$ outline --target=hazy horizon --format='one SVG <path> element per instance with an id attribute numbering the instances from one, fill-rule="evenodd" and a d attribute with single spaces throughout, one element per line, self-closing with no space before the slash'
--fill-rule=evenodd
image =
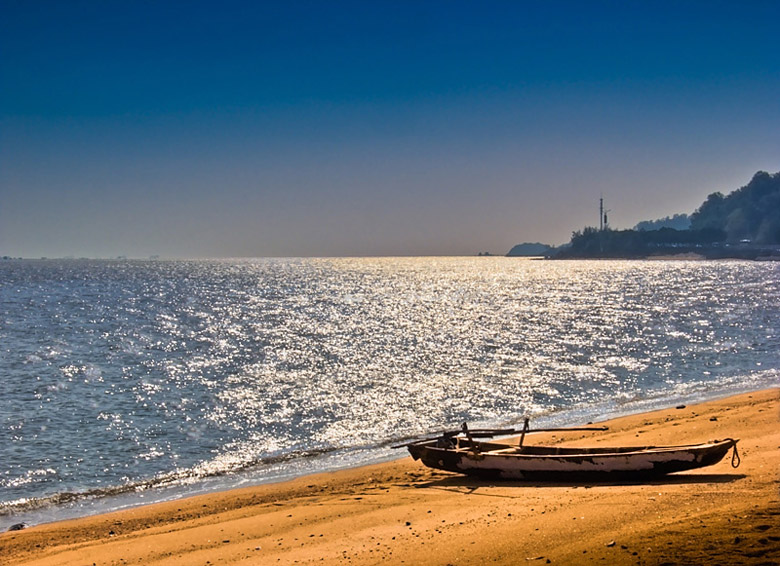
<path id="1" fill-rule="evenodd" d="M 189 4 L 3 3 L 0 16 L 0 256 L 46 257 L 221 258 L 280 257 L 502 255 L 521 242 L 566 243 L 574 230 L 598 224 L 598 198 L 604 196 L 613 228 L 630 228 L 640 221 L 693 212 L 712 191 L 729 192 L 746 184 L 757 170 L 780 171 L 780 59 L 775 30 L 780 8 L 777 2 L 713 3 L 531 2 L 456 3 L 435 1 L 260 4 L 238 2 Z"/>

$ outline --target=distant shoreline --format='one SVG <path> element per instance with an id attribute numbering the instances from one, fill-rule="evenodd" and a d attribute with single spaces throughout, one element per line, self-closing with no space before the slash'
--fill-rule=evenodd
<path id="1" fill-rule="evenodd" d="M 565 251 L 548 256 L 547 259 L 560 260 L 581 259 L 583 260 L 598 259 L 649 260 L 734 260 L 757 261 L 780 261 L 780 246 L 743 247 L 737 246 L 726 246 L 722 247 L 686 248 L 676 252 L 665 250 L 660 250 L 656 253 L 645 253 L 641 254 L 627 253 L 582 254 Z"/>

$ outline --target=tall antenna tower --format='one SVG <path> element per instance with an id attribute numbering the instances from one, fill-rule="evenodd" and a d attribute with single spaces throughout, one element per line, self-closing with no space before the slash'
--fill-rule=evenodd
<path id="1" fill-rule="evenodd" d="M 604 200 L 602 195 L 599 201 L 599 227 L 600 231 L 604 231 L 604 230 L 608 229 L 608 213 L 612 211 L 604 208 Z"/>

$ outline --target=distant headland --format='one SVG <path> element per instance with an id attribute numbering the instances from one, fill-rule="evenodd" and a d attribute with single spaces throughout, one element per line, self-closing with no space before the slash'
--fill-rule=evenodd
<path id="1" fill-rule="evenodd" d="M 559 247 L 527 243 L 514 246 L 506 256 L 542 256 L 554 259 L 589 258 L 640 258 L 673 256 L 698 257 L 709 259 L 733 258 L 746 259 L 769 259 L 780 260 L 780 172 L 772 174 L 759 170 L 747 184 L 725 196 L 719 192 L 711 193 L 702 205 L 690 215 L 680 214 L 654 221 L 644 221 L 627 230 L 610 229 L 602 201 L 600 209 L 599 227 L 588 227 L 574 232 L 569 243 Z"/>
<path id="2" fill-rule="evenodd" d="M 540 243 L 522 243 L 514 246 L 506 255 L 509 257 L 533 257 L 546 256 L 555 251 L 555 247 Z"/>

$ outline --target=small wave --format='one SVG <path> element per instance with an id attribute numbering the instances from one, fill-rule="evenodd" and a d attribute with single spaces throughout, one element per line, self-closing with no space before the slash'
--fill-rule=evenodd
<path id="1" fill-rule="evenodd" d="M 161 474 L 150 479 L 113 486 L 74 491 L 61 492 L 41 497 L 24 498 L 0 503 L 0 517 L 55 506 L 60 506 L 91 499 L 114 497 L 121 495 L 196 483 L 207 479 L 236 474 L 262 467 L 268 467 L 296 460 L 320 457 L 344 449 L 335 447 L 306 450 L 298 450 L 275 456 L 263 457 L 227 466 L 216 467 L 206 461 L 192 468 L 174 470 L 173 472 Z"/>

